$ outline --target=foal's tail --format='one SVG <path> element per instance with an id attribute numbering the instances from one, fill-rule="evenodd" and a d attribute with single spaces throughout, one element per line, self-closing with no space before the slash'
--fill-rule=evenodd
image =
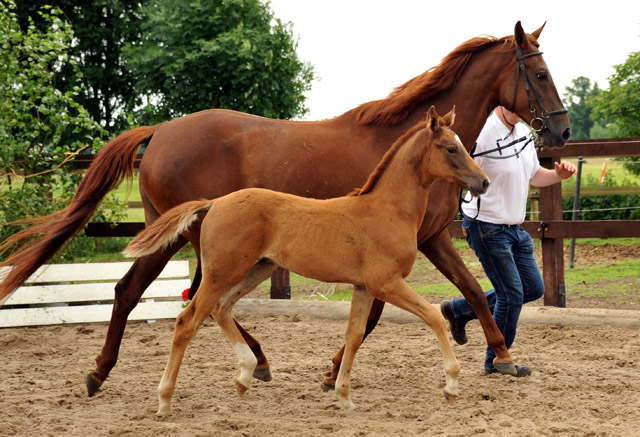
<path id="1" fill-rule="evenodd" d="M 62 210 L 44 217 L 21 220 L 24 224 L 29 222 L 32 226 L 17 233 L 0 243 L 0 254 L 22 241 L 35 236 L 41 236 L 22 246 L 0 265 L 12 265 L 13 267 L 0 284 L 0 307 L 7 300 L 11 293 L 26 281 L 36 270 L 56 253 L 58 249 L 79 232 L 88 221 L 106 194 L 120 184 L 124 178 L 131 178 L 133 174 L 135 156 L 141 143 L 150 139 L 155 131 L 153 127 L 143 126 L 128 131 L 113 139 L 98 153 L 81 182 L 70 204 Z"/>
<path id="2" fill-rule="evenodd" d="M 123 255 L 127 257 L 140 257 L 153 253 L 170 245 L 177 239 L 179 235 L 187 230 L 198 217 L 198 214 L 206 212 L 212 207 L 214 200 L 199 200 L 197 201 L 189 201 L 172 208 L 163 214 L 149 226 L 139 233 L 128 245 L 123 251 Z"/>

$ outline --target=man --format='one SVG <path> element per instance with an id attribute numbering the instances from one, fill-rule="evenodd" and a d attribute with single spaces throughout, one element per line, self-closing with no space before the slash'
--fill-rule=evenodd
<path id="1" fill-rule="evenodd" d="M 534 254 L 534 245 L 530 236 L 520 225 L 525 219 L 529 185 L 544 187 L 568 178 L 576 173 L 576 167 L 567 162 L 555 163 L 554 170 L 541 168 L 534 148 L 532 135 L 517 115 L 499 105 L 488 119 L 478 138 L 473 157 L 491 180 L 489 188 L 479 201 L 468 193 L 462 207 L 463 215 L 463 228 L 468 244 L 475 252 L 494 288 L 485 293 L 497 325 L 505 338 L 506 347 L 510 348 L 515 339 L 518 320 L 523 304 L 541 298 L 544 293 L 544 284 Z M 443 316 L 448 320 L 454 340 L 461 345 L 467 342 L 465 327 L 466 323 L 477 317 L 468 302 L 464 298 L 442 301 L 441 308 Z M 484 370 L 485 375 L 497 372 L 492 363 L 496 355 L 491 348 L 487 348 Z M 531 368 L 524 366 L 517 366 L 517 377 L 531 375 Z"/>

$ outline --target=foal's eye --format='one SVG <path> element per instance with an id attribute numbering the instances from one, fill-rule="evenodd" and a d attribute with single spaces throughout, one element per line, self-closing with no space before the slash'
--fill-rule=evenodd
<path id="1" fill-rule="evenodd" d="M 546 72 L 541 72 L 536 74 L 537 79 L 541 81 L 546 81 L 548 78 L 548 76 Z"/>
<path id="2" fill-rule="evenodd" d="M 447 148 L 447 152 L 450 154 L 456 154 L 457 152 L 457 148 L 450 146 L 448 147 Z"/>

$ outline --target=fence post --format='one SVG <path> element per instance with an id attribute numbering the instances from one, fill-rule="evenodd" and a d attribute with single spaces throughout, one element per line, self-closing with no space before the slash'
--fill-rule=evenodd
<path id="1" fill-rule="evenodd" d="M 291 299 L 291 289 L 289 281 L 289 271 L 282 268 L 278 267 L 272 275 L 271 279 L 270 298 L 273 299 Z"/>
<path id="2" fill-rule="evenodd" d="M 543 277 L 545 286 L 544 305 L 549 306 L 566 307 L 566 302 L 564 278 L 564 267 L 563 238 L 544 238 L 544 227 L 543 226 L 542 245 Z M 542 222 L 553 220 L 562 220 L 562 193 L 561 184 L 557 183 L 540 189 L 540 217 Z M 560 162 L 560 157 L 556 158 L 540 158 L 540 165 L 549 169 L 554 169 L 554 161 Z"/>
<path id="3" fill-rule="evenodd" d="M 581 155 L 578 159 L 577 175 L 576 176 L 574 196 L 573 204 L 572 217 L 572 221 L 576 221 L 578 218 L 579 203 L 581 183 L 582 164 L 586 162 Z M 571 238 L 570 243 L 569 269 L 573 269 L 574 265 L 575 245 L 575 238 Z"/>

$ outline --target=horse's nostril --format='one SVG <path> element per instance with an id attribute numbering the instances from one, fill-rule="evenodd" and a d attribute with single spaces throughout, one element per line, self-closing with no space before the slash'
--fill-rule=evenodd
<path id="1" fill-rule="evenodd" d="M 569 139 L 571 135 L 571 129 L 569 128 L 567 128 L 563 131 L 562 136 L 563 140 L 565 141 L 569 140 Z"/>
<path id="2" fill-rule="evenodd" d="M 482 187 L 485 192 L 488 189 L 490 182 L 488 179 L 485 179 L 483 182 Z"/>

